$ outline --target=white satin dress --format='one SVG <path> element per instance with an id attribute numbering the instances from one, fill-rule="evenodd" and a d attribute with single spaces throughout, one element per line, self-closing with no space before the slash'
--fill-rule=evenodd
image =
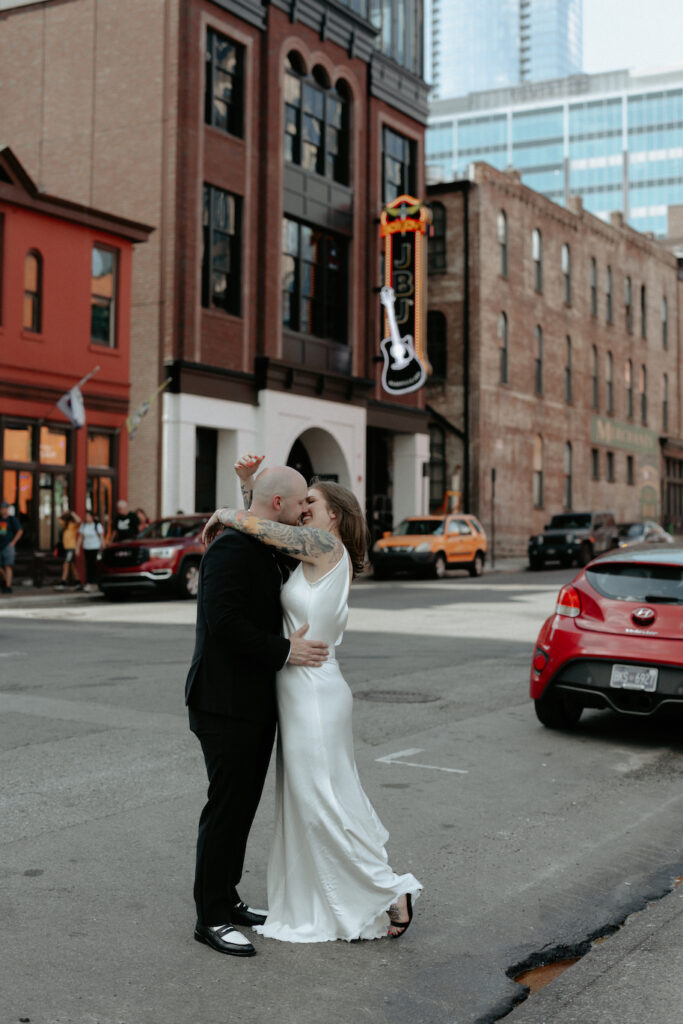
<path id="1" fill-rule="evenodd" d="M 400 894 L 411 893 L 414 900 L 423 888 L 412 874 L 396 875 L 389 866 L 384 846 L 389 836 L 361 787 L 354 758 L 352 730 L 352 695 L 334 656 L 348 619 L 350 557 L 345 550 L 339 562 L 321 579 L 309 583 L 300 563 L 281 591 L 286 636 L 308 621 L 310 639 L 326 640 L 331 650 L 327 661 L 319 668 L 287 666 L 278 673 L 276 682 L 279 723 L 276 771 L 276 828 L 267 874 L 268 912 L 266 923 L 254 929 L 265 936 L 295 943 L 381 938 L 387 934 L 387 910 Z"/>

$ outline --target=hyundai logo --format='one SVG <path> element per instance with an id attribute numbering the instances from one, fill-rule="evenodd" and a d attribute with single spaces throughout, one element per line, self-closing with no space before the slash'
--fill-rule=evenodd
<path id="1" fill-rule="evenodd" d="M 639 625 L 649 625 L 655 620 L 655 613 L 653 609 L 646 607 L 641 607 L 633 611 L 632 616 L 633 621 Z"/>

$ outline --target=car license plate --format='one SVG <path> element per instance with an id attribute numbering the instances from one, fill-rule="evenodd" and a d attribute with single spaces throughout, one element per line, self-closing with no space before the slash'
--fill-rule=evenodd
<path id="1" fill-rule="evenodd" d="M 553 548 L 548 548 L 547 547 L 546 552 L 548 555 L 554 555 L 555 553 L 555 549 Z"/>
<path id="2" fill-rule="evenodd" d="M 652 692 L 656 690 L 658 678 L 658 669 L 631 665 L 613 664 L 610 682 L 611 687 Z"/>

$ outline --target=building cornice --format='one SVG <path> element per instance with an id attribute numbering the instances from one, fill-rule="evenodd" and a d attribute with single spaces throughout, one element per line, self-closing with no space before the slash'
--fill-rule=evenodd
<path id="1" fill-rule="evenodd" d="M 267 0 L 211 0 L 211 2 L 225 11 L 235 16 L 259 29 L 265 29 L 267 17 Z"/>
<path id="2" fill-rule="evenodd" d="M 413 119 L 426 126 L 429 110 L 428 101 L 429 87 L 424 81 L 379 52 L 375 50 L 370 63 L 370 89 L 371 95 L 413 118 Z"/>
<path id="3" fill-rule="evenodd" d="M 332 42 L 343 48 L 351 58 L 359 58 L 368 64 L 375 53 L 375 42 L 378 31 L 372 24 L 356 14 L 349 8 L 332 0 L 268 0 L 271 4 L 286 13 L 292 22 L 299 22 L 316 31 L 322 40 Z M 224 0 L 225 4 L 236 0 Z M 249 0 L 254 4 L 256 0 Z"/>

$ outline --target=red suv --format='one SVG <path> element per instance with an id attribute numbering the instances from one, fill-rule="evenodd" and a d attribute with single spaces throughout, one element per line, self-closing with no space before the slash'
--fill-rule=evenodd
<path id="1" fill-rule="evenodd" d="M 210 516 L 205 514 L 170 517 L 154 521 L 135 538 L 108 545 L 98 553 L 99 587 L 105 595 L 141 589 L 163 588 L 173 590 L 180 596 L 189 598 L 197 596 L 200 563 L 205 547 L 201 540 L 201 533 Z"/>

